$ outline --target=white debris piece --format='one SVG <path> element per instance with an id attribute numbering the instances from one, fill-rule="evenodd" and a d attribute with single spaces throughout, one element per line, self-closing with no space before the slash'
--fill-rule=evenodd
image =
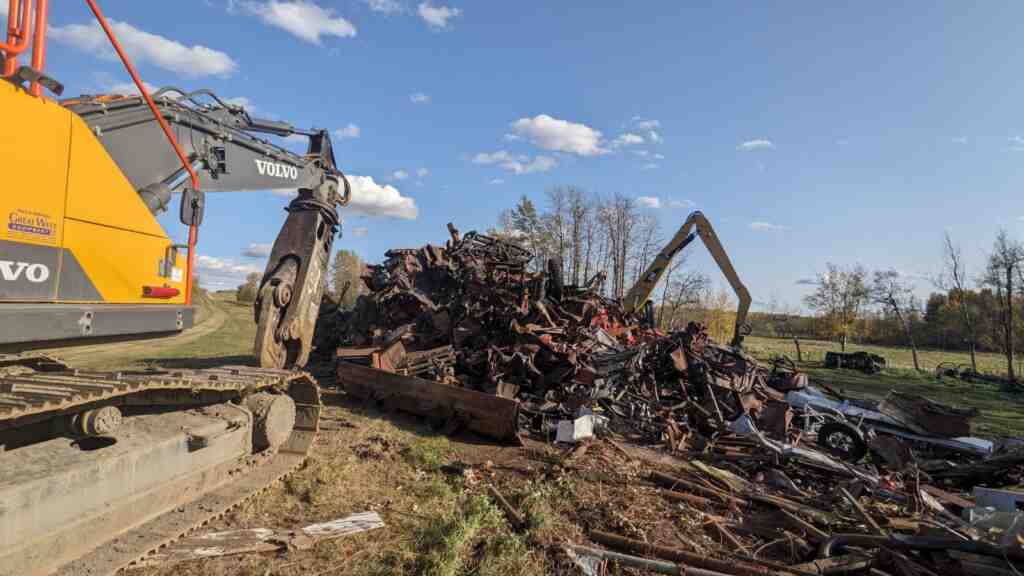
<path id="1" fill-rule="evenodd" d="M 583 439 L 593 437 L 594 433 L 594 415 L 586 415 L 572 420 L 564 420 L 558 422 L 556 442 L 575 443 Z"/>

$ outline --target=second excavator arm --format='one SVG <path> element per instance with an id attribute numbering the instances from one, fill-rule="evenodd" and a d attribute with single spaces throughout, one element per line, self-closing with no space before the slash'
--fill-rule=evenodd
<path id="1" fill-rule="evenodd" d="M 640 310 L 650 297 L 675 256 L 692 241 L 699 236 L 732 288 L 738 300 L 734 333 L 731 345 L 740 346 L 747 330 L 746 319 L 751 302 L 751 297 L 748 290 L 739 278 L 728 256 L 709 221 L 700 211 L 693 211 L 673 237 L 659 253 L 624 298 L 624 307 L 627 313 L 632 313 Z"/>

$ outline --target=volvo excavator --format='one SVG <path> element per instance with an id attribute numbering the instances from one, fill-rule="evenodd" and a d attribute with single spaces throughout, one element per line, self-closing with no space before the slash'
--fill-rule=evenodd
<path id="1" fill-rule="evenodd" d="M 735 348 L 741 348 L 744 337 L 751 331 L 746 319 L 751 302 L 751 296 L 736 272 L 730 259 L 708 219 L 699 211 L 694 211 L 687 218 L 675 234 L 656 256 L 624 298 L 623 303 L 624 310 L 631 314 L 640 312 L 646 307 L 651 308 L 650 299 L 660 280 L 668 270 L 673 259 L 694 240 L 699 237 L 732 288 L 738 301 L 733 338 L 729 344 Z"/>
<path id="2" fill-rule="evenodd" d="M 328 133 L 260 119 L 208 92 L 165 88 L 150 95 L 94 0 L 85 0 L 135 84 L 138 96 L 85 96 L 59 101 L 63 86 L 45 70 L 48 0 L 0 0 L 9 2 L 6 38 L 0 37 L 0 183 L 0 345 L 5 353 L 0 356 L 0 575 L 110 575 L 230 509 L 296 468 L 305 458 L 316 436 L 321 406 L 318 384 L 298 369 L 308 358 L 331 246 L 339 226 L 338 207 L 348 203 L 349 183 L 337 166 Z M 207 193 L 286 188 L 298 191 L 272 249 L 255 304 L 257 366 L 100 372 L 77 370 L 31 349 L 72 343 L 173 334 L 193 326 L 194 264 Z M 190 239 L 187 244 L 174 243 L 155 216 L 174 208 Z M 272 142 L 269 137 L 305 136 L 306 154 L 297 154 Z"/>

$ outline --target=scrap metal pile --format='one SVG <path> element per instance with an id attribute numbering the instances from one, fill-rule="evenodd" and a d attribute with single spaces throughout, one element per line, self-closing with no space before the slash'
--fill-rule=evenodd
<path id="1" fill-rule="evenodd" d="M 706 574 L 1014 574 L 1005 557 L 1024 557 L 1024 519 L 1014 500 L 990 509 L 954 493 L 985 483 L 989 488 L 1018 484 L 1024 477 L 1024 454 L 1013 444 L 967 438 L 972 412 L 893 392 L 882 403 L 845 398 L 824 386 L 820 390 L 783 358 L 763 365 L 737 348 L 713 343 L 703 326 L 692 322 L 682 331 L 664 335 L 600 293 L 600 274 L 583 286 L 564 285 L 554 260 L 542 271 L 529 271 L 530 253 L 511 243 L 472 232 L 462 236 L 449 224 L 451 239 L 446 245 L 389 251 L 383 265 L 369 266 L 363 279 L 369 290 L 352 309 L 322 318 L 318 347 L 337 350 L 337 379 L 350 395 L 425 416 L 447 432 L 462 427 L 500 439 L 556 440 L 584 451 L 595 436 L 664 449 L 673 457 L 673 475 L 653 470 L 647 481 L 706 520 L 733 551 L 731 562 L 699 561 L 696 555 L 598 532 L 590 539 L 620 550 L 677 561 L 667 573 Z M 614 562 L 657 570 L 650 560 L 619 554 Z M 576 546 L 580 559 L 598 553 Z M 684 565 L 710 571 L 688 572 Z"/>

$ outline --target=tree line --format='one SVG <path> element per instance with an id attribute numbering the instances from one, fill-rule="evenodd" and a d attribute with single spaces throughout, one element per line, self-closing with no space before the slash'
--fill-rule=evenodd
<path id="1" fill-rule="evenodd" d="M 984 262 L 976 269 L 970 268 L 961 248 L 947 232 L 941 243 L 942 263 L 940 272 L 929 277 L 916 277 L 893 270 L 869 271 L 862 265 L 844 267 L 830 263 L 812 282 L 814 289 L 803 302 L 815 314 L 807 316 L 770 302 L 766 311 L 755 315 L 755 333 L 770 336 L 826 339 L 839 342 L 843 350 L 850 339 L 867 344 L 910 347 L 917 368 L 917 347 L 969 352 L 972 369 L 977 370 L 977 352 L 993 352 L 1005 355 L 1007 376 L 1013 381 L 1017 378 L 1015 362 L 1017 344 L 1024 336 L 1021 310 L 1024 306 L 1024 245 L 1002 229 L 997 234 Z M 916 295 L 918 282 L 928 284 L 933 290 L 923 302 Z"/>

